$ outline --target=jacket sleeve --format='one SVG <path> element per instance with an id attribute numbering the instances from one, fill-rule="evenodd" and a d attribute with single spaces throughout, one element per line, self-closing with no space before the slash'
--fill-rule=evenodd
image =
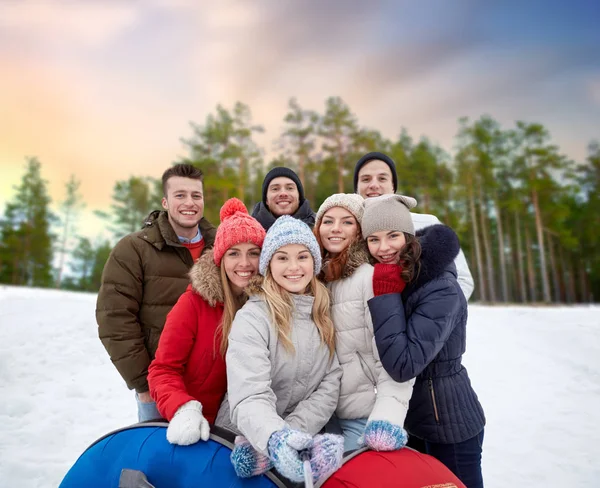
<path id="1" fill-rule="evenodd" d="M 373 333 L 373 326 L 372 319 L 368 304 L 368 301 L 373 298 L 372 272 L 370 273 L 367 280 L 363 282 L 364 312 L 364 322 L 371 334 L 371 341 L 374 359 L 375 359 L 376 382 L 377 390 L 375 404 L 369 416 L 369 420 L 384 420 L 399 426 L 403 426 L 408 411 L 410 399 L 413 391 L 414 379 L 403 382 L 397 382 L 392 379 L 383 367 L 379 355 Z"/>
<path id="2" fill-rule="evenodd" d="M 165 419 L 171 421 L 178 408 L 187 402 L 196 399 L 187 392 L 184 380 L 185 368 L 196 340 L 198 315 L 192 302 L 190 292 L 185 292 L 179 299 L 167 316 L 165 325 L 160 337 L 155 357 L 149 368 L 148 380 L 151 396 L 156 401 L 158 410 Z"/>
<path id="3" fill-rule="evenodd" d="M 129 388 L 134 389 L 139 393 L 148 392 L 147 371 L 150 362 L 150 357 L 145 345 L 143 331 L 138 317 L 143 293 L 143 267 L 141 258 L 133 242 L 134 237 L 126 237 L 117 244 L 111 253 L 103 271 L 101 287 L 97 298 L 96 315 L 99 336 L 113 363 Z"/>
<path id="4" fill-rule="evenodd" d="M 268 455 L 268 441 L 272 433 L 284 428 L 286 423 L 276 412 L 276 397 L 271 387 L 271 363 L 269 355 L 269 325 L 265 317 L 258 317 L 248 309 L 249 302 L 237 312 L 230 331 L 226 362 L 228 386 L 228 396 L 232 422 L 254 447 L 262 453 Z"/>
<path id="5" fill-rule="evenodd" d="M 467 301 L 468 301 L 474 290 L 474 280 L 462 249 L 460 249 L 458 254 L 454 261 L 457 269 L 457 280 L 464 295 Z"/>
<path id="6" fill-rule="evenodd" d="M 329 362 L 327 371 L 317 389 L 304 400 L 302 400 L 285 420 L 290 427 L 313 435 L 317 434 L 327 423 L 334 413 L 338 402 L 341 383 L 342 370 L 335 353 Z"/>
<path id="7" fill-rule="evenodd" d="M 406 319 L 401 294 L 388 294 L 375 297 L 368 302 L 373 321 L 375 341 L 383 367 L 396 382 L 405 382 L 419 375 L 441 350 L 453 330 L 455 319 L 461 306 L 457 288 L 448 279 L 439 279 L 429 282 L 417 291 L 420 295 L 417 299 L 418 303 L 410 316 Z"/>

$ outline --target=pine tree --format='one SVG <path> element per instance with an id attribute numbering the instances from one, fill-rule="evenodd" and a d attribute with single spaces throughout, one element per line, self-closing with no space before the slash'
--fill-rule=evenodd
<path id="1" fill-rule="evenodd" d="M 49 209 L 50 201 L 47 191 L 47 184 L 41 175 L 41 165 L 36 157 L 26 158 L 26 170 L 13 201 L 8 203 L 5 212 L 0 229 L 0 282 L 22 285 L 46 287 L 52 285 L 52 260 L 53 256 L 52 245 L 54 237 L 49 230 L 54 217 Z"/>
<path id="2" fill-rule="evenodd" d="M 323 146 L 324 151 L 335 160 L 336 167 L 337 187 L 337 193 L 343 193 L 348 185 L 352 173 L 350 167 L 353 162 L 351 158 L 353 140 L 356 136 L 358 129 L 356 118 L 350 109 L 340 97 L 330 97 L 326 101 L 325 113 L 321 119 L 321 123 L 319 133 L 325 140 Z"/>
<path id="3" fill-rule="evenodd" d="M 110 212 L 96 211 L 97 215 L 109 221 L 111 224 L 109 228 L 116 238 L 120 238 L 127 234 L 134 232 L 142 228 L 145 219 L 151 211 L 161 208 L 160 200 L 157 191 L 160 186 L 153 178 L 132 176 L 127 180 L 119 181 L 115 184 L 113 192 L 113 201 Z"/>
<path id="4" fill-rule="evenodd" d="M 76 221 L 80 210 L 85 206 L 82 199 L 79 189 L 81 182 L 75 178 L 75 175 L 71 175 L 70 179 L 66 184 L 66 197 L 61 206 L 62 214 L 61 225 L 62 223 L 62 236 L 59 245 L 58 254 L 59 252 L 59 263 L 57 271 L 56 283 L 55 287 L 60 288 L 65 260 L 65 258 L 69 251 L 69 241 L 75 230 Z"/>

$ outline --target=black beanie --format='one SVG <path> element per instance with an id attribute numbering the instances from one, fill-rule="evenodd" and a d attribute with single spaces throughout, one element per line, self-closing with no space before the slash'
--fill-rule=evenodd
<path id="1" fill-rule="evenodd" d="M 288 178 L 293 181 L 296 185 L 298 190 L 299 196 L 299 205 L 302 205 L 305 199 L 304 194 L 304 190 L 301 182 L 297 174 L 292 170 L 288 168 L 284 167 L 275 167 L 268 172 L 264 179 L 262 189 L 262 201 L 265 206 L 267 205 L 267 192 L 270 182 L 274 179 L 280 177 L 284 177 Z"/>
<path id="2" fill-rule="evenodd" d="M 394 194 L 397 190 L 397 176 L 395 164 L 393 160 L 388 156 L 380 152 L 370 152 L 361 157 L 355 166 L 354 173 L 354 192 L 357 193 L 358 179 L 358 175 L 361 168 L 367 163 L 373 160 L 380 160 L 387 164 L 390 169 L 392 176 Z"/>

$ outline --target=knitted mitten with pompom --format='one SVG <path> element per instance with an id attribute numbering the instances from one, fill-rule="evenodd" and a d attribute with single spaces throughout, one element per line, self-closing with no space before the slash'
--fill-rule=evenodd
<path id="1" fill-rule="evenodd" d="M 231 454 L 230 458 L 237 475 L 242 478 L 247 478 L 259 475 L 264 473 L 272 468 L 273 464 L 269 457 L 259 452 L 253 448 L 249 441 L 244 436 L 237 436 L 235 440 L 235 446 Z"/>
<path id="2" fill-rule="evenodd" d="M 300 455 L 300 451 L 310 448 L 313 443 L 313 438 L 309 434 L 286 427 L 284 429 L 274 432 L 270 437 L 268 443 L 269 456 L 278 472 L 290 480 L 296 482 L 300 482 L 304 481 L 304 475 L 303 462 Z"/>
<path id="3" fill-rule="evenodd" d="M 317 434 L 313 440 L 313 446 L 310 455 L 310 462 L 314 481 L 316 482 L 321 479 L 325 478 L 341 467 L 344 450 L 344 440 L 343 436 L 331 434 Z"/>
<path id="4" fill-rule="evenodd" d="M 401 427 L 384 420 L 374 420 L 368 422 L 366 426 L 362 441 L 368 447 L 373 450 L 380 451 L 390 451 L 397 450 L 405 446 L 408 440 L 407 432 Z"/>

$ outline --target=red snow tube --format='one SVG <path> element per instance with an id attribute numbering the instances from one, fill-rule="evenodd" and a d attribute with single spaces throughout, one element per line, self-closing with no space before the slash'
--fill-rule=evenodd
<path id="1" fill-rule="evenodd" d="M 431 456 L 420 453 L 410 448 L 404 448 L 398 451 L 386 452 L 367 451 L 363 449 L 344 459 L 344 465 L 320 486 L 324 488 L 462 488 L 467 488 L 450 470 L 439 461 Z"/>

